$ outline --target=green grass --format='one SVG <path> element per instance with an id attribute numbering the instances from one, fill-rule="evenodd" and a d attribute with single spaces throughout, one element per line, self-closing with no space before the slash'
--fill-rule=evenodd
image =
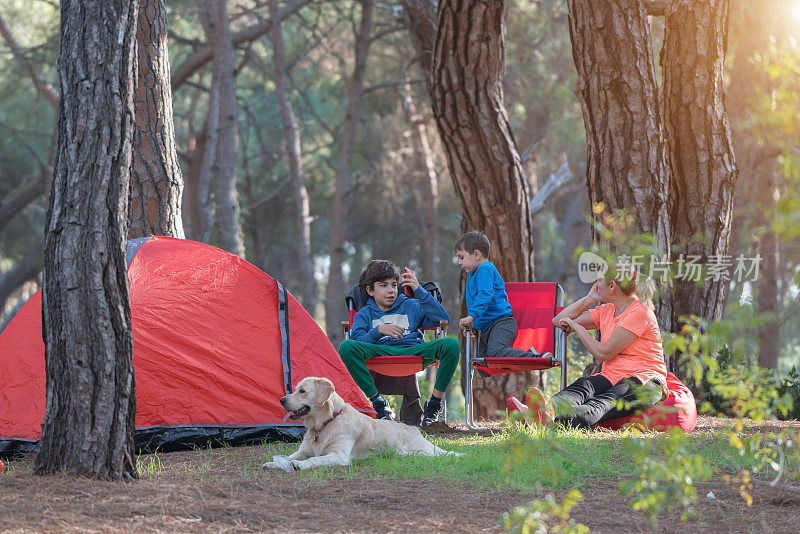
<path id="1" fill-rule="evenodd" d="M 468 440 L 451 440 L 430 436 L 431 441 L 443 448 L 463 453 L 462 457 L 443 456 L 434 458 L 417 456 L 401 457 L 389 451 L 381 451 L 346 467 L 325 468 L 297 473 L 279 473 L 283 476 L 294 477 L 298 476 L 320 480 L 333 477 L 432 479 L 467 484 L 487 488 L 501 488 L 523 490 L 574 487 L 591 476 L 598 476 L 592 466 L 616 473 L 625 462 L 616 456 L 619 446 L 619 440 L 593 440 L 590 433 L 575 431 L 561 431 L 553 435 L 544 430 L 513 429 L 490 437 L 473 437 Z M 245 466 L 246 473 L 257 478 L 264 475 L 259 465 L 271 459 L 271 455 L 289 453 L 297 447 L 273 443 L 262 446 L 263 455 L 257 461 L 258 466 Z M 526 456 L 524 451 L 534 451 L 545 447 L 552 439 L 570 453 L 564 454 L 552 452 Z M 633 467 L 627 461 L 627 471 Z"/>
<path id="2" fill-rule="evenodd" d="M 637 435 L 636 431 L 624 431 L 612 433 L 575 430 L 526 429 L 518 426 L 488 437 L 475 436 L 458 440 L 429 436 L 430 440 L 442 448 L 463 453 L 462 457 L 443 456 L 434 458 L 417 456 L 401 457 L 388 450 L 380 451 L 345 467 L 332 467 L 292 473 L 275 470 L 264 471 L 261 466 L 275 455 L 288 455 L 297 449 L 298 443 L 264 443 L 247 461 L 229 454 L 230 449 L 217 449 L 180 463 L 162 461 L 158 454 L 140 456 L 137 461 L 141 478 L 150 478 L 173 474 L 196 475 L 202 479 L 217 476 L 214 471 L 218 469 L 235 472 L 256 483 L 268 477 L 279 477 L 291 480 L 297 477 L 317 483 L 332 479 L 351 478 L 367 479 L 372 478 L 432 479 L 489 489 L 498 488 L 521 491 L 537 491 L 543 489 L 579 488 L 596 481 L 619 475 L 637 475 L 636 467 L 623 446 L 624 437 Z M 729 442 L 728 434 L 721 430 L 713 434 L 689 434 L 688 451 L 703 456 L 717 476 L 739 474 L 744 468 L 752 471 L 756 463 L 751 455 L 742 456 Z M 649 437 L 652 454 L 658 455 L 658 444 L 664 437 Z M 798 473 L 797 460 L 786 467 L 789 472 Z M 775 473 L 764 471 L 758 475 L 771 479 Z"/>

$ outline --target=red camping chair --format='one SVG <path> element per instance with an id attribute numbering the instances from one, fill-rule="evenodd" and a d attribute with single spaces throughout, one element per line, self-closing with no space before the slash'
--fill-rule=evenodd
<path id="1" fill-rule="evenodd" d="M 372 373 L 377 387 L 380 392 L 386 394 L 404 394 L 403 409 L 399 415 L 403 421 L 403 412 L 410 402 L 415 402 L 418 407 L 420 396 L 415 374 L 428 368 L 438 366 L 439 362 L 435 361 L 426 367 L 421 356 L 415 355 L 385 355 L 372 357 L 366 361 L 366 366 Z M 348 321 L 341 321 L 343 339 L 350 339 L 350 331 L 355 314 L 362 306 L 366 305 L 368 298 L 361 294 L 357 284 L 344 296 L 349 316 Z M 432 331 L 435 339 L 445 338 L 449 322 L 442 320 L 438 327 L 423 329 L 423 333 Z M 433 282 L 421 282 L 419 284 L 441 302 L 442 298 L 438 285 Z M 443 413 L 446 421 L 446 404 L 443 404 Z M 396 379 L 405 378 L 409 380 L 393 380 L 390 376 Z M 415 397 L 411 389 L 417 390 Z M 421 406 L 418 413 L 421 417 Z M 416 418 L 414 413 L 411 418 Z"/>
<path id="2" fill-rule="evenodd" d="M 561 388 L 566 387 L 566 333 L 553 325 L 552 320 L 564 307 L 564 297 L 563 288 L 556 282 L 508 282 L 505 287 L 514 316 L 518 322 L 519 332 L 512 346 L 525 351 L 533 347 L 540 353 L 551 352 L 555 357 L 521 358 L 488 357 L 480 358 L 476 357 L 478 344 L 474 331 L 470 331 L 467 335 L 465 357 L 467 370 L 465 400 L 465 423 L 471 430 L 476 428 L 474 420 L 473 380 L 476 369 L 485 375 L 492 376 L 505 373 L 548 369 L 561 366 Z"/>

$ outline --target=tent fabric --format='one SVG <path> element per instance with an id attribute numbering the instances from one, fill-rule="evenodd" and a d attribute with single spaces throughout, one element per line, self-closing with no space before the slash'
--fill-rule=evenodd
<path id="1" fill-rule="evenodd" d="M 239 257 L 212 246 L 196 242 L 160 236 L 131 241 L 128 270 L 134 348 L 133 355 L 137 398 L 136 433 L 137 445 L 148 451 L 158 447 L 162 450 L 208 442 L 250 442 L 268 438 L 296 438 L 302 434 L 301 422 L 283 423 L 285 412 L 278 401 L 295 383 L 310 375 L 330 378 L 339 394 L 359 411 L 374 415 L 372 408 L 346 370 L 338 354 L 318 325 L 289 291 L 285 291 L 278 282 Z M 23 449 L 39 438 L 45 407 L 44 347 L 41 330 L 41 291 L 28 301 L 0 335 L 0 451 Z"/>

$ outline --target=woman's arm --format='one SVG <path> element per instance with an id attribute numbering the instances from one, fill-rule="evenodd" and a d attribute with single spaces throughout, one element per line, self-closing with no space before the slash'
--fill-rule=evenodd
<path id="1" fill-rule="evenodd" d="M 572 303 L 555 316 L 552 321 L 554 325 L 565 330 L 565 319 L 574 319 L 576 323 L 582 326 L 586 329 L 593 329 L 597 327 L 586 310 L 598 302 L 600 298 L 595 284 L 586 296 Z"/>
<path id="2" fill-rule="evenodd" d="M 584 327 L 577 323 L 574 319 L 569 318 L 564 320 L 577 335 L 588 351 L 599 362 L 604 362 L 616 356 L 634 342 L 637 338 L 636 334 L 622 327 L 617 327 L 608 342 L 602 343 L 594 338 Z"/>

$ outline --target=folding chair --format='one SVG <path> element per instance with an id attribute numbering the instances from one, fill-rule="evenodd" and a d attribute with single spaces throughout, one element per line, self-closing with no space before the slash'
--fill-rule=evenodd
<path id="1" fill-rule="evenodd" d="M 465 423 L 471 429 L 476 429 L 474 418 L 473 379 L 476 370 L 485 375 L 492 376 L 505 373 L 548 369 L 561 366 L 561 388 L 566 387 L 566 333 L 554 326 L 551 320 L 564 308 L 564 297 L 563 288 L 556 282 L 507 282 L 505 287 L 514 316 L 518 324 L 519 332 L 512 346 L 522 350 L 527 350 L 533 346 L 540 354 L 551 352 L 555 357 L 529 357 L 511 358 L 486 356 L 481 358 L 477 357 L 478 340 L 473 329 L 466 336 L 465 367 L 467 371 L 465 399 Z"/>
<path id="2" fill-rule="evenodd" d="M 429 367 L 435 367 L 439 365 L 438 360 L 425 367 L 422 357 L 417 355 L 400 355 L 396 356 L 386 355 L 372 357 L 366 361 L 366 366 L 370 371 L 378 391 L 383 394 L 392 395 L 403 395 L 403 403 L 398 417 L 402 422 L 416 426 L 422 415 L 419 387 L 415 374 Z M 343 339 L 350 339 L 350 333 L 354 316 L 359 309 L 368 303 L 368 297 L 364 296 L 357 285 L 352 287 L 345 297 L 345 302 L 349 315 L 348 321 L 341 321 Z M 442 299 L 441 292 L 437 284 L 433 282 L 420 282 L 420 285 L 441 303 Z M 423 329 L 424 332 L 433 331 L 435 339 L 445 338 L 448 325 L 448 321 L 440 321 L 439 327 Z M 443 404 L 443 413 L 446 421 L 446 404 Z"/>

